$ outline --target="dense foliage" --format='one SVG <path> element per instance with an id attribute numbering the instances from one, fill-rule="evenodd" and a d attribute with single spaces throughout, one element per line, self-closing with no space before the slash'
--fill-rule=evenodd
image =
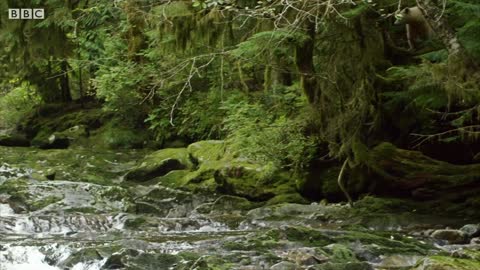
<path id="1" fill-rule="evenodd" d="M 296 170 L 308 167 L 313 159 L 349 159 L 351 167 L 366 163 L 366 151 L 383 141 L 389 141 L 403 147 L 418 147 L 433 141 L 466 143 L 476 139 L 478 132 L 479 73 L 477 69 L 480 57 L 480 5 L 474 0 L 447 1 L 442 14 L 429 14 L 441 18 L 462 44 L 462 59 L 453 59 L 448 46 L 442 46 L 444 28 L 438 28 L 437 45 L 414 52 L 406 50 L 405 28 L 393 25 L 393 14 L 399 8 L 397 0 L 360 1 L 300 1 L 201 0 L 187 1 L 137 0 L 85 0 L 65 2 L 56 0 L 2 1 L 0 8 L 41 6 L 46 8 L 46 20 L 9 20 L 2 14 L 0 25 L 0 40 L 3 50 L 0 64 L 4 71 L 1 75 L 0 121 L 2 126 L 15 126 L 20 119 L 43 104 L 99 101 L 104 111 L 126 128 L 148 130 L 148 136 L 162 146 L 177 140 L 191 142 L 202 139 L 226 139 L 233 153 L 248 159 L 273 164 L 277 167 Z M 405 5 L 415 5 L 414 1 L 406 1 Z M 430 1 L 419 1 L 430 6 Z"/>

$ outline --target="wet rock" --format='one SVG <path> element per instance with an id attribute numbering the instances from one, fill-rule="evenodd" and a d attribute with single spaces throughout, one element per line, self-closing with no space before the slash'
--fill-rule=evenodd
<path id="1" fill-rule="evenodd" d="M 192 200 L 192 194 L 173 189 L 168 188 L 158 185 L 153 188 L 144 195 L 135 199 L 135 203 L 137 207 L 137 213 L 154 213 L 163 216 L 165 216 L 170 213 L 172 218 L 175 213 L 175 217 L 185 216 L 187 211 L 180 206 L 181 205 L 190 204 Z"/>
<path id="2" fill-rule="evenodd" d="M 117 254 L 119 253 L 115 254 L 114 254 L 108 258 L 102 268 L 103 269 L 122 269 L 126 266 L 125 265 L 122 261 L 122 254 Z"/>
<path id="3" fill-rule="evenodd" d="M 91 248 L 87 248 L 73 253 L 66 259 L 58 264 L 58 267 L 62 269 L 70 269 L 75 265 L 81 262 L 86 262 L 98 260 L 102 260 L 103 258 L 96 249 Z"/>
<path id="4" fill-rule="evenodd" d="M 107 259 L 102 268 L 103 269 L 124 269 L 127 265 L 127 261 L 140 255 L 140 251 L 133 249 L 123 249 L 118 252 L 113 254 Z"/>
<path id="5" fill-rule="evenodd" d="M 184 148 L 170 148 L 157 151 L 146 156 L 136 167 L 131 170 L 125 175 L 125 179 L 128 181 L 140 182 L 147 181 L 154 178 L 159 176 L 163 176 L 172 171 L 177 170 L 182 170 L 191 167 L 191 164 L 188 158 L 188 151 Z"/>
<path id="6" fill-rule="evenodd" d="M 15 134 L 2 134 L 4 135 L 0 135 L 0 146 L 19 147 L 26 147 L 30 146 L 30 143 L 24 136 Z"/>
<path id="7" fill-rule="evenodd" d="M 480 245 L 480 237 L 474 237 L 476 238 L 472 238 L 470 242 L 470 244 L 476 245 Z"/>
<path id="8" fill-rule="evenodd" d="M 419 260 L 423 258 L 422 256 L 414 255 L 408 255 L 394 254 L 396 255 L 384 256 L 386 257 L 382 256 L 383 257 L 381 263 L 374 265 L 377 267 L 381 269 L 385 268 L 386 269 L 393 269 L 404 268 L 408 269 L 415 266 Z"/>
<path id="9" fill-rule="evenodd" d="M 227 195 L 223 195 L 211 203 L 207 203 L 203 204 L 196 208 L 196 211 L 203 214 L 213 214 L 217 215 L 222 214 L 233 214 L 237 213 L 239 214 L 243 212 L 254 208 L 260 205 L 252 202 L 251 202 L 245 198 Z"/>
<path id="10" fill-rule="evenodd" d="M 302 269 L 299 267 L 297 267 L 297 265 L 291 262 L 285 261 L 284 261 L 277 263 L 270 267 L 270 270 L 293 270 Z"/>
<path id="11" fill-rule="evenodd" d="M 302 266 L 308 266 L 315 265 L 327 262 L 330 259 L 323 254 L 318 253 L 314 248 L 297 248 L 297 249 L 288 253 L 288 259 L 291 261 L 297 262 L 295 263 Z"/>
<path id="12" fill-rule="evenodd" d="M 431 237 L 438 240 L 442 240 L 446 241 L 450 244 L 461 244 L 465 243 L 466 239 L 466 236 L 464 232 L 460 230 L 444 229 L 440 230 L 437 230 L 432 233 Z"/>
<path id="13" fill-rule="evenodd" d="M 470 238 L 480 236 L 480 224 L 469 224 L 465 225 L 459 230 L 466 234 L 466 236 Z"/>

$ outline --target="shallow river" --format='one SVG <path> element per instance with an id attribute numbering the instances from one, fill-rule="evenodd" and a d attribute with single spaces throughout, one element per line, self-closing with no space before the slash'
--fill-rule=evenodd
<path id="1" fill-rule="evenodd" d="M 462 225 L 460 220 L 431 216 L 418 216 L 413 213 L 378 214 L 370 213 L 358 214 L 345 205 L 337 204 L 284 205 L 270 206 L 249 202 L 245 199 L 217 194 L 193 194 L 187 191 L 169 189 L 158 183 L 143 185 L 124 184 L 121 177 L 146 153 L 139 151 L 97 151 L 89 149 L 65 150 L 37 150 L 26 148 L 0 148 L 0 270 L 102 269 L 326 269 L 427 269 L 418 267 L 425 258 L 432 255 L 455 250 L 455 245 L 431 239 L 427 233 L 433 229 Z"/>

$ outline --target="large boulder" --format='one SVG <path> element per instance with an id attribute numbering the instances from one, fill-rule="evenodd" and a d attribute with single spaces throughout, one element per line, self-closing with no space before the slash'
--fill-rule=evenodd
<path id="1" fill-rule="evenodd" d="M 128 172 L 125 176 L 125 180 L 130 181 L 140 182 L 147 181 L 160 176 L 163 176 L 172 171 L 176 170 L 180 170 L 187 169 L 193 167 L 189 159 L 187 149 L 185 148 L 167 148 L 152 153 L 146 156 L 138 165 Z"/>
<path id="2" fill-rule="evenodd" d="M 254 201 L 266 201 L 271 200 L 272 204 L 287 202 L 306 202 L 298 193 L 295 185 L 295 181 L 290 174 L 281 172 L 274 166 L 270 164 L 259 164 L 232 157 L 228 152 L 224 141 L 208 140 L 210 141 L 201 141 L 191 144 L 186 148 L 171 148 L 158 151 L 147 156 L 134 168 L 127 173 L 125 177 L 126 181 L 134 181 L 141 182 L 156 178 L 161 185 L 197 192 L 217 193 L 242 197 Z"/>

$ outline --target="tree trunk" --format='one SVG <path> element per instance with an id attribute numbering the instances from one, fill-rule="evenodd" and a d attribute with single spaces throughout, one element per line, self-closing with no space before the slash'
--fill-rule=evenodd
<path id="1" fill-rule="evenodd" d="M 301 85 L 304 92 L 310 104 L 316 104 L 319 102 L 320 94 L 318 87 L 313 60 L 315 44 L 315 26 L 314 22 L 307 22 L 305 26 L 306 26 L 306 34 L 308 35 L 308 39 L 301 44 L 297 45 L 295 53 L 295 60 L 297 68 L 300 73 Z"/>
<path id="2" fill-rule="evenodd" d="M 71 102 L 72 98 L 70 90 L 68 70 L 68 64 L 66 60 L 62 60 L 61 65 L 61 74 L 60 81 L 61 101 L 64 102 Z"/>

